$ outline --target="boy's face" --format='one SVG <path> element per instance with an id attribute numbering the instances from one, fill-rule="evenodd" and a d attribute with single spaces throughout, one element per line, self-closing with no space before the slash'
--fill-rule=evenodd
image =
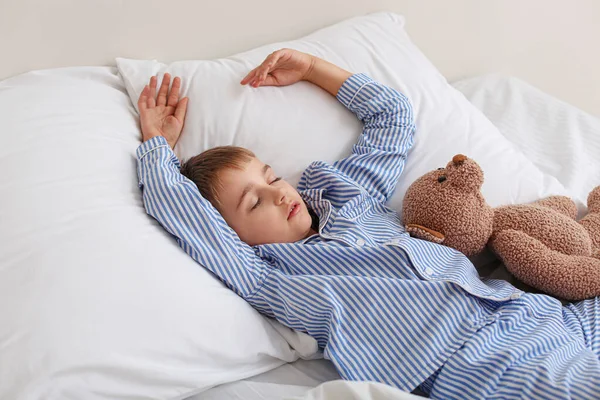
<path id="1" fill-rule="evenodd" d="M 251 159 L 242 170 L 227 168 L 219 173 L 223 189 L 218 194 L 221 205 L 219 210 L 227 223 L 237 233 L 241 240 L 252 246 L 261 244 L 295 242 L 303 239 L 309 236 L 311 232 L 311 217 L 304 202 L 294 187 L 277 177 L 271 167 L 266 165 L 256 158 Z"/>

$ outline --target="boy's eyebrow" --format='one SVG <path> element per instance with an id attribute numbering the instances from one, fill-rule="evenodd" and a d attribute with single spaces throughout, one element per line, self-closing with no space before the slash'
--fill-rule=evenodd
<path id="1" fill-rule="evenodd" d="M 243 190 L 238 203 L 236 210 L 239 209 L 240 206 L 245 196 L 250 192 L 254 185 L 250 182 Z M 264 176 L 269 169 L 271 169 L 271 166 L 267 164 L 266 163 L 262 170 Z"/>

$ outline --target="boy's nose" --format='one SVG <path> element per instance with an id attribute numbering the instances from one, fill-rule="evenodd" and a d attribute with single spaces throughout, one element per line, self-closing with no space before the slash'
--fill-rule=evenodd
<path id="1" fill-rule="evenodd" d="M 285 203 L 286 197 L 285 191 L 281 188 L 277 190 L 277 191 L 275 194 L 276 204 L 279 205 Z"/>

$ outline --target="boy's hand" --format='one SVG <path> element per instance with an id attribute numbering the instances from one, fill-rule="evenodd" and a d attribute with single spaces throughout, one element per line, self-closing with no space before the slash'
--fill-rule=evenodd
<path id="1" fill-rule="evenodd" d="M 306 79 L 314 65 L 316 59 L 313 56 L 296 50 L 284 48 L 271 53 L 259 66 L 254 69 L 240 82 L 242 85 L 249 84 L 253 87 L 266 86 L 284 86 L 296 83 L 296 82 Z"/>
<path id="2" fill-rule="evenodd" d="M 183 128 L 188 101 L 187 97 L 179 100 L 179 93 L 181 82 L 180 78 L 176 77 L 170 90 L 169 91 L 170 75 L 166 73 L 164 77 L 156 99 L 155 100 L 157 80 L 156 76 L 151 77 L 149 85 L 146 85 L 140 95 L 138 102 L 143 141 L 146 141 L 157 136 L 163 136 L 167 141 L 172 149 L 178 140 Z"/>

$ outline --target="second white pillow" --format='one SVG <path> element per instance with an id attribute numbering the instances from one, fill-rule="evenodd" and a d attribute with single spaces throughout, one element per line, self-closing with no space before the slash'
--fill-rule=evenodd
<path id="1" fill-rule="evenodd" d="M 581 211 L 585 212 L 585 206 L 589 192 L 600 183 L 600 120 L 576 107 L 561 101 L 517 78 L 497 75 L 486 75 L 454 82 L 453 86 L 460 91 L 480 110 L 489 118 L 504 136 L 517 147 L 542 171 L 557 178 L 579 204 Z"/>

